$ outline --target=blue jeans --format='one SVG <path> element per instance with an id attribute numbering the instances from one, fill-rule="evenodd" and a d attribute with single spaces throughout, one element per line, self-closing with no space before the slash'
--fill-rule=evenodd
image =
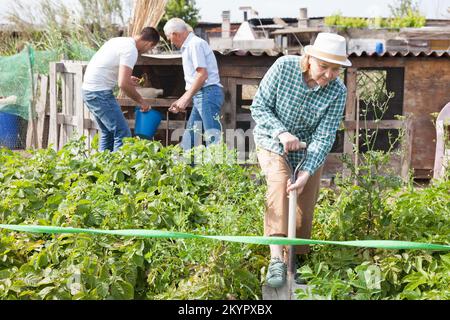
<path id="1" fill-rule="evenodd" d="M 193 107 L 189 118 L 187 122 L 186 129 L 183 135 L 181 146 L 184 150 L 188 150 L 195 146 L 202 144 L 201 141 L 201 136 L 203 132 L 204 134 L 207 145 L 220 142 L 221 136 L 220 111 L 224 100 L 223 89 L 217 85 L 210 85 L 199 90 L 193 97 Z"/>
<path id="2" fill-rule="evenodd" d="M 131 137 L 131 133 L 126 120 L 121 110 L 121 108 L 114 96 L 112 90 L 96 91 L 83 91 L 83 100 L 92 114 L 93 114 L 100 129 L 100 141 L 99 150 L 102 151 L 106 150 L 117 151 L 123 144 L 122 139 L 126 137 Z"/>

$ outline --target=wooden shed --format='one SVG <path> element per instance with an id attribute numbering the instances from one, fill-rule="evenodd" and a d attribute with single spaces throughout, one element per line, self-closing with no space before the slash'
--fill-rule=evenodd
<path id="1" fill-rule="evenodd" d="M 434 164 L 436 131 L 434 123 L 436 113 L 439 113 L 450 100 L 450 55 L 448 51 L 435 51 L 426 53 L 405 53 L 387 52 L 380 56 L 376 54 L 350 55 L 353 66 L 347 70 L 347 76 L 346 83 L 349 90 L 349 98 L 347 102 L 346 117 L 351 118 L 354 105 L 351 101 L 355 82 L 354 76 L 348 76 L 353 72 L 378 69 L 385 70 L 387 74 L 386 81 L 386 88 L 396 93 L 387 114 L 390 118 L 397 113 L 405 117 L 402 123 L 395 124 L 395 120 L 385 119 L 388 128 L 396 128 L 401 125 L 406 127 L 405 154 L 403 161 L 403 175 L 407 169 L 413 169 L 414 177 L 420 179 L 431 179 Z"/>
<path id="2" fill-rule="evenodd" d="M 360 54 L 351 54 L 352 67 L 346 68 L 343 75 L 348 91 L 343 130 L 338 131 L 336 142 L 325 164 L 324 177 L 332 178 L 337 172 L 344 172 L 340 156 L 343 152 L 353 155 L 354 139 L 358 128 L 378 128 L 380 132 L 377 148 L 386 149 L 389 135 L 394 135 L 403 127 L 407 133 L 402 145 L 396 146 L 404 150 L 402 157 L 395 160 L 393 165 L 402 176 L 407 176 L 409 168 L 414 171 L 414 177 L 418 179 L 428 179 L 432 177 L 435 149 L 435 130 L 432 113 L 438 113 L 450 100 L 450 53 L 443 51 L 424 53 L 403 53 L 387 52 L 381 55 L 364 53 Z M 221 118 L 226 143 L 229 147 L 244 150 L 239 156 L 238 160 L 248 162 L 255 148 L 252 133 L 254 125 L 249 108 L 260 81 L 269 68 L 280 55 L 274 56 L 263 53 L 233 51 L 226 54 L 215 52 L 219 67 L 221 82 L 224 87 L 225 97 Z M 147 99 L 148 104 L 164 113 L 164 118 L 155 137 L 165 144 L 175 144 L 179 142 L 188 114 L 173 114 L 168 112 L 168 108 L 174 100 L 183 94 L 185 84 L 180 56 L 148 56 L 140 56 L 133 72 L 135 76 L 142 77 L 145 73 L 146 81 L 145 86 L 163 89 L 163 95 L 157 98 Z M 77 116 L 64 114 L 64 102 L 63 98 L 63 112 L 57 115 L 56 106 L 58 100 L 56 86 L 57 74 L 61 72 L 63 88 L 70 84 L 76 101 L 85 65 L 79 66 L 73 63 L 62 63 L 53 66 L 50 81 L 51 94 L 50 99 L 53 116 L 50 123 L 50 142 L 59 147 L 64 143 L 56 132 L 66 132 L 57 128 L 62 128 L 66 125 L 77 127 L 76 130 L 91 136 L 96 132 L 96 125 L 84 107 L 84 112 L 76 111 Z M 386 90 L 394 93 L 383 119 L 379 121 L 369 117 L 363 123 L 358 116 L 358 108 L 364 107 L 361 101 L 357 101 L 358 94 L 362 89 L 360 80 L 365 77 L 370 79 L 374 73 L 377 80 L 382 82 Z M 130 127 L 134 129 L 134 113 L 135 103 L 130 99 L 122 97 L 119 101 L 129 121 Z M 74 72 L 71 82 L 65 80 L 70 72 Z"/>

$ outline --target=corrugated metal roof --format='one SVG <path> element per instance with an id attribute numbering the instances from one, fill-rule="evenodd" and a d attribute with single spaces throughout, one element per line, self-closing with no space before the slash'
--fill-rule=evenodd
<path id="1" fill-rule="evenodd" d="M 354 52 L 350 53 L 349 58 L 362 57 L 400 57 L 398 58 L 407 57 L 423 57 L 446 58 L 450 58 L 450 51 L 440 51 L 418 52 L 406 52 L 388 51 L 381 54 L 377 54 L 376 52 L 369 52 L 363 51 L 361 52 Z M 219 51 L 214 50 L 214 53 L 219 56 L 233 56 L 244 57 L 248 56 L 259 57 L 279 57 L 284 55 L 279 52 L 271 50 L 269 51 L 244 50 L 234 49 L 235 50 Z M 151 58 L 170 59 L 181 59 L 181 54 L 143 54 L 142 56 Z M 292 54 L 299 55 L 299 53 L 289 53 Z"/>
<path id="2" fill-rule="evenodd" d="M 231 50 L 221 51 L 214 50 L 214 53 L 224 56 L 258 56 L 256 57 L 265 56 L 269 56 L 273 57 L 278 56 L 282 56 L 283 54 L 279 52 L 271 50 L 270 51 L 266 50 L 265 51 L 259 50 L 246 50 L 235 49 Z"/>
<path id="3" fill-rule="evenodd" d="M 415 51 L 417 52 L 410 51 L 406 52 L 394 51 L 387 51 L 381 54 L 374 52 L 368 52 L 364 51 L 360 52 L 351 52 L 348 57 L 427 57 L 450 58 L 450 51 L 439 51 L 438 50 L 425 52 L 426 51 Z M 217 54 L 225 56 L 267 56 L 274 57 L 283 55 L 284 54 L 279 52 L 273 51 L 265 51 L 243 50 L 235 49 L 233 50 L 225 51 L 223 52 L 219 51 L 215 51 Z M 293 54 L 300 54 L 298 53 L 290 53 Z"/>
<path id="4" fill-rule="evenodd" d="M 393 51 L 387 51 L 381 54 L 379 54 L 375 52 L 368 52 L 364 51 L 360 52 L 354 52 L 350 53 L 349 57 L 406 57 L 450 57 L 450 52 L 448 51 L 440 51 L 434 50 L 436 51 L 427 51 L 429 52 L 421 51 L 409 51 L 405 52 Z"/>

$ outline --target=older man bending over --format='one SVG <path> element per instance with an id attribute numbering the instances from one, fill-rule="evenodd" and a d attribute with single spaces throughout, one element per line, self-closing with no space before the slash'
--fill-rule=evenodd
<path id="1" fill-rule="evenodd" d="M 184 75 L 186 86 L 186 92 L 176 101 L 171 106 L 169 110 L 175 113 L 184 112 L 187 106 L 193 103 L 192 111 L 188 120 L 181 144 L 184 150 L 190 150 L 194 145 L 199 132 L 204 131 L 207 145 L 211 143 L 217 143 L 221 138 L 220 112 L 224 99 L 223 91 L 219 76 L 217 62 L 213 52 L 207 42 L 190 32 L 189 27 L 182 19 L 176 18 L 172 18 L 165 24 L 164 29 L 166 36 L 176 47 L 181 49 Z"/>

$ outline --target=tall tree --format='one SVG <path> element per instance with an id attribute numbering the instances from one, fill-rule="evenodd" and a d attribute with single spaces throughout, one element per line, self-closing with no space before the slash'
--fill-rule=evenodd
<path id="1" fill-rule="evenodd" d="M 176 17 L 183 19 L 189 25 L 194 28 L 197 24 L 200 18 L 199 14 L 199 10 L 196 6 L 195 0 L 169 0 L 166 7 L 166 12 L 158 25 L 158 29 L 161 30 L 163 29 L 165 23 L 170 19 Z"/>

